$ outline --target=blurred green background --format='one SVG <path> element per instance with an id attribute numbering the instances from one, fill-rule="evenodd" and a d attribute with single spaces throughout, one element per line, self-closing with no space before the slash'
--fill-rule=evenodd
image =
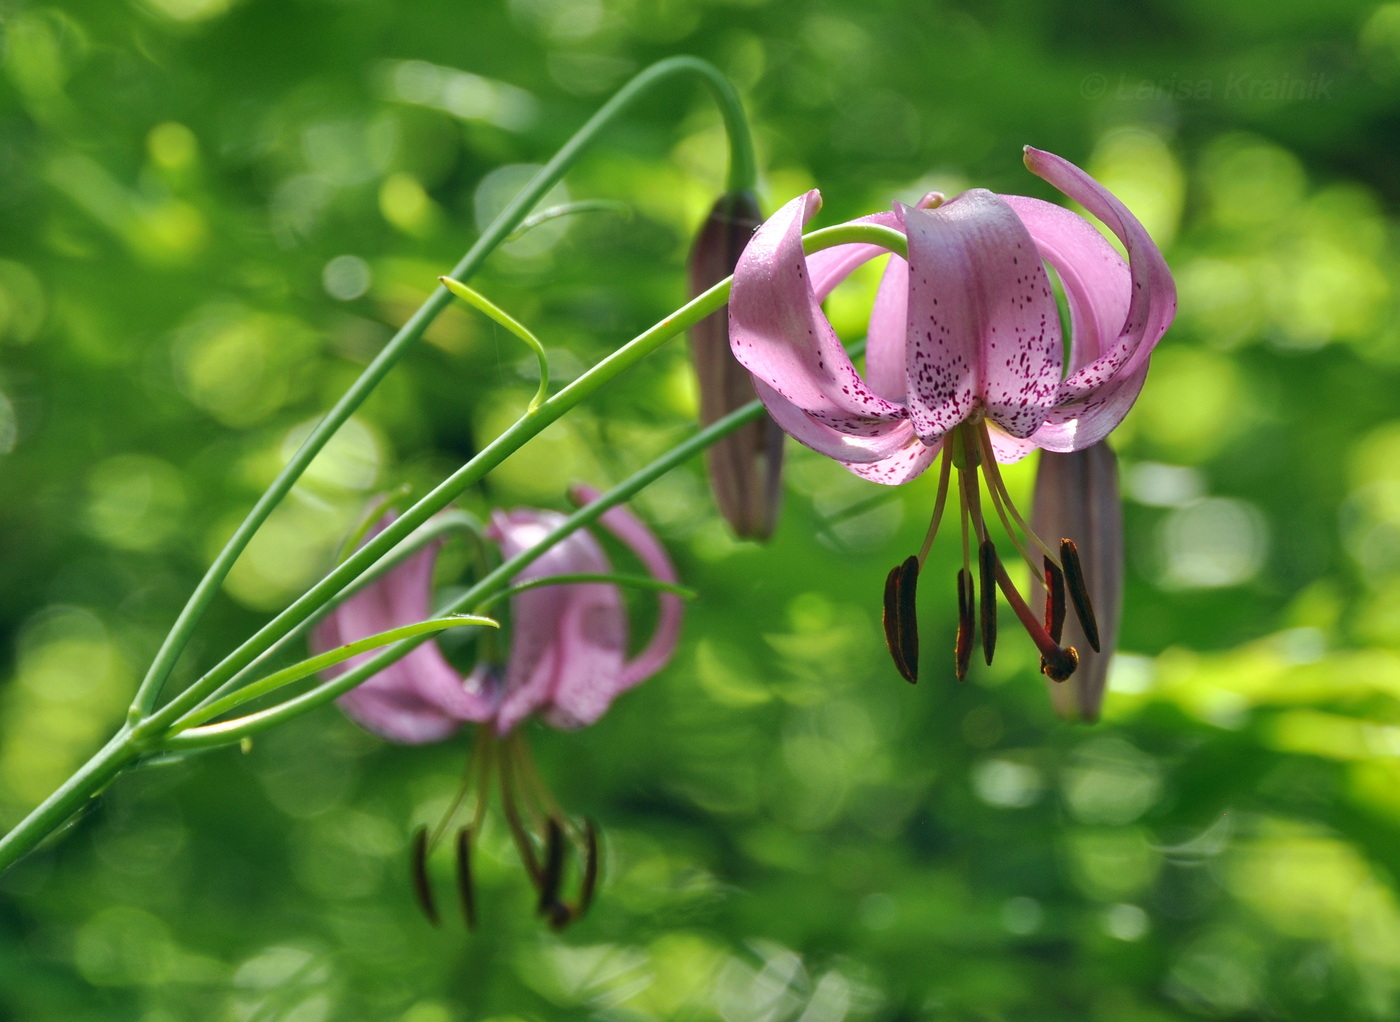
<path id="1" fill-rule="evenodd" d="M 956 543 L 939 544 L 926 572 L 924 682 L 900 682 L 878 636 L 881 580 L 922 536 L 934 481 L 881 490 L 792 445 L 782 531 L 767 548 L 728 539 L 693 465 L 637 501 L 698 591 L 675 663 L 586 732 L 533 734 L 535 752 L 563 801 L 605 831 L 605 885 L 589 918 L 559 937 L 530 917 L 530 891 L 499 827 L 485 834 L 479 862 L 480 933 L 430 929 L 412 905 L 406 839 L 454 796 L 469 740 L 419 750 L 384 746 L 327 709 L 237 751 L 123 778 L 67 833 L 0 880 L 0 1019 L 719 1020 L 730 1022 L 947 1020 L 1394 1019 L 1400 1014 L 1400 335 L 1396 219 L 1400 190 L 1400 4 L 1298 0 L 874 2 L 698 0 L 72 0 L 56 7 L 4 0 L 0 104 L 0 823 L 16 821 L 106 738 L 193 582 L 299 438 L 450 266 L 518 183 L 635 70 L 678 51 L 709 57 L 739 84 L 757 126 L 767 209 L 819 185 L 827 224 L 923 193 L 978 185 L 1051 197 L 1019 162 L 1027 142 L 1086 165 L 1140 213 L 1176 269 L 1182 311 L 1117 442 L 1124 466 L 1129 578 L 1122 646 L 1103 723 L 1087 728 L 1054 720 L 1027 643 L 1012 639 L 962 687 L 947 677 Z M 571 174 L 560 196 L 621 199 L 632 214 L 588 213 L 535 230 L 496 256 L 475 283 L 545 338 L 563 380 L 680 304 L 687 240 L 724 180 L 724 136 L 701 89 L 682 83 L 647 101 Z M 510 337 L 458 307 L 442 318 L 272 519 L 243 560 L 179 672 L 185 681 L 315 577 L 371 493 L 446 473 L 509 421 L 531 395 L 531 356 Z M 525 451 L 468 503 L 558 505 L 571 478 L 610 483 L 688 433 L 695 398 L 683 347 L 675 343 Z M 836 322 L 857 334 L 870 278 L 832 299 Z M 1028 494 L 1031 465 L 1009 475 Z"/>

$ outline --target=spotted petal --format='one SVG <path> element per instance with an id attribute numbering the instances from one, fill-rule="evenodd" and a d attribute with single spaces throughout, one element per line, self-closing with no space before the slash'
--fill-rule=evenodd
<path id="1" fill-rule="evenodd" d="M 1060 393 L 1061 406 L 1085 397 L 1119 377 L 1138 371 L 1171 322 L 1177 306 L 1174 281 L 1162 255 L 1143 226 L 1119 200 L 1084 171 L 1058 156 L 1028 147 L 1025 151 L 1025 164 L 1032 171 L 1076 201 L 1101 220 L 1120 240 L 1127 251 L 1131 282 L 1131 297 L 1123 327 L 1099 358 L 1073 373 L 1062 385 Z M 1098 429 L 1083 431 L 1086 436 Z M 1123 407 L 1120 400 L 1113 407 Z"/>
<path id="2" fill-rule="evenodd" d="M 875 439 L 896 428 L 904 409 L 875 393 L 860 377 L 822 311 L 802 246 L 801 229 L 820 204 L 815 190 L 786 204 L 758 230 L 736 267 L 729 305 L 731 346 L 736 358 L 773 392 L 811 419 L 846 436 Z M 803 440 L 836 458 L 842 454 Z M 834 269 L 826 279 L 834 280 Z"/>
<path id="3" fill-rule="evenodd" d="M 1034 242 L 1012 208 L 990 192 L 976 188 L 931 211 L 904 209 L 910 256 L 907 363 L 909 412 L 917 434 L 932 445 L 980 406 L 989 419 L 1012 437 L 1026 438 L 1042 425 L 1059 389 L 1062 360 L 1058 312 Z"/>

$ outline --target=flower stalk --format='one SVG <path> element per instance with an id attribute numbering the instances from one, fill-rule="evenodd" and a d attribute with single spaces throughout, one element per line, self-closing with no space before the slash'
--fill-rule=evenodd
<path id="1" fill-rule="evenodd" d="M 454 497 L 473 484 L 550 423 L 691 323 L 691 314 L 702 316 L 723 304 L 729 284 L 711 290 L 554 396 L 542 401 L 481 454 L 412 507 L 388 530 L 344 563 L 192 685 L 157 710 L 160 693 L 233 566 L 257 532 L 333 436 L 391 371 L 394 365 L 452 300 L 446 286 L 435 289 L 312 431 L 237 528 L 194 589 L 137 688 L 124 724 L 96 754 L 0 840 L 0 872 L 6 869 L 66 821 L 123 770 L 144 758 L 170 751 L 170 741 L 219 699 L 229 697 L 242 703 L 238 685 L 265 658 L 306 627 L 334 601 L 345 598 L 371 574 L 385 569 L 384 562 Z M 644 95 L 676 78 L 694 77 L 707 87 L 720 108 L 730 145 L 728 185 L 732 192 L 753 188 L 757 163 L 743 107 L 733 86 L 711 64 L 693 57 L 678 57 L 658 62 L 632 79 L 584 124 L 490 224 L 448 275 L 458 281 L 470 279 L 494 250 L 520 226 L 539 201 L 600 135 Z M 311 708 L 293 699 L 281 705 Z M 411 639 L 390 649 L 413 647 Z M 219 703 L 222 711 L 234 703 Z"/>

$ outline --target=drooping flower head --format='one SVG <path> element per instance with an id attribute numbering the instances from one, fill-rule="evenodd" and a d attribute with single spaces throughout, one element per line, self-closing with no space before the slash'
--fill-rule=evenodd
<path id="1" fill-rule="evenodd" d="M 614 569 L 596 538 L 580 529 L 549 547 L 511 580 L 509 653 L 503 661 L 484 657 L 465 677 L 429 642 L 340 697 L 339 705 L 355 722 L 389 741 L 421 745 L 447 739 L 465 723 L 478 724 L 470 779 L 474 806 L 471 822 L 457 834 L 458 876 L 469 926 L 473 921 L 470 875 L 471 840 L 480 828 L 492 784 L 498 790 L 507 824 L 539 897 L 539 912 L 555 926 L 563 926 L 586 911 L 596 877 L 596 837 L 590 822 L 577 823 L 560 811 L 533 766 L 520 724 L 535 716 L 562 730 L 587 726 L 603 715 L 617 696 L 663 669 L 674 651 L 681 621 L 681 597 L 662 591 L 655 630 L 641 651 L 629 657 L 628 614 L 617 584 L 585 580 L 540 585 L 553 577 L 612 575 Z M 431 579 L 437 546 L 417 552 L 336 607 L 313 633 L 312 645 L 319 651 L 431 617 Z M 538 546 L 565 518 L 548 510 L 496 511 L 484 535 L 506 560 Z M 599 519 L 659 582 L 675 584 L 677 575 L 664 549 L 647 527 L 623 506 L 605 511 Z M 421 830 L 415 842 L 415 883 L 426 913 L 437 922 L 425 867 L 428 852 L 446 834 L 461 800 L 431 835 Z M 579 898 L 570 904 L 560 896 L 567 844 L 579 848 L 582 864 Z M 598 498 L 597 491 L 579 486 L 574 495 L 583 504 Z M 336 674 L 356 664 L 365 654 L 330 669 Z"/>
<path id="2" fill-rule="evenodd" d="M 886 252 L 875 245 L 841 245 L 804 256 L 801 230 L 821 204 L 815 190 L 788 203 L 760 228 L 737 266 L 730 301 L 730 337 L 735 356 L 754 375 L 758 392 L 775 420 L 793 437 L 868 479 L 889 485 L 904 482 L 927 469 L 942 454 L 939 493 L 925 546 L 890 575 L 886 593 L 886 632 L 897 666 L 911 682 L 917 677 L 917 635 L 913 618 L 913 591 L 942 512 L 952 469 L 959 471 L 965 564 L 958 580 L 959 630 L 954 663 L 959 678 L 966 672 L 976 617 L 989 663 L 995 644 L 996 590 L 1001 591 L 1041 651 L 1043 671 L 1061 681 L 1075 670 L 1077 650 L 1060 644 L 1066 589 L 1091 644 L 1099 643 L 1077 547 L 1067 538 L 1054 550 L 1028 529 L 1001 482 L 998 464 L 1017 461 L 1033 450 L 1079 451 L 1104 438 L 1123 419 L 1143 384 L 1150 354 L 1175 313 L 1175 285 L 1156 245 L 1126 207 L 1085 172 L 1053 154 L 1027 148 L 1026 165 L 1099 218 L 1124 246 L 1126 261 L 1084 217 L 1038 199 L 973 189 L 945 202 L 941 194 L 856 221 L 895 229 L 906 237 L 909 258 L 890 257 L 870 318 L 865 376 L 859 374 L 821 309 L 821 301 L 859 265 Z M 1043 622 L 1031 613 L 1001 564 L 982 515 L 979 476 L 985 476 L 994 510 L 1035 574 L 1046 573 L 1050 604 Z M 1068 306 L 1072 334 L 1066 343 L 1046 264 L 1058 275 Z"/>

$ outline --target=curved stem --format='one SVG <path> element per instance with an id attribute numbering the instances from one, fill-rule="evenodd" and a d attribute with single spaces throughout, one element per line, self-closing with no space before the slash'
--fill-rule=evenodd
<path id="1" fill-rule="evenodd" d="M 443 613 L 459 612 L 464 608 L 477 606 L 508 584 L 515 575 L 565 537 L 598 519 L 604 512 L 636 494 L 659 477 L 721 439 L 764 414 L 763 404 L 755 400 L 701 431 L 565 519 L 536 545 L 505 561 L 445 609 Z M 415 649 L 419 642 L 406 639 L 340 676 L 279 705 L 242 718 L 187 730 L 164 739 L 162 749 L 182 751 L 216 747 L 234 743 L 325 704 Z"/>
<path id="2" fill-rule="evenodd" d="M 0 873 L 28 853 L 128 766 L 153 751 L 196 752 L 233 743 L 327 703 L 417 647 L 416 640 L 401 641 L 344 674 L 282 704 L 236 720 L 170 733 L 181 717 L 227 690 L 223 686 L 279 645 L 334 599 L 362 582 L 367 573 L 385 570 L 381 562 L 459 491 L 479 479 L 546 426 L 669 339 L 727 303 L 730 281 L 726 279 L 616 352 L 518 422 L 256 634 L 215 669 L 140 724 L 127 723 L 71 777 L 0 840 Z M 454 613 L 505 587 L 518 572 L 563 538 L 594 520 L 686 460 L 765 413 L 757 399 L 701 431 L 569 517 L 537 545 L 498 566 L 442 613 Z M 861 231 L 828 237 L 827 244 L 862 242 L 890 246 L 892 233 L 869 224 Z"/>
<path id="3" fill-rule="evenodd" d="M 333 435 L 344 424 L 451 300 L 449 291 L 440 285 L 391 339 L 311 433 L 241 523 L 205 573 L 162 644 L 135 695 L 127 717 L 133 723 L 147 717 L 197 626 L 232 568 L 252 538 Z M 754 150 L 743 109 L 733 85 L 712 65 L 695 57 L 676 57 L 661 61 L 638 74 L 591 117 L 500 213 L 448 275 L 461 281 L 472 277 L 493 250 L 523 221 L 530 211 L 575 162 L 597 136 L 645 93 L 673 76 L 696 75 L 709 87 L 722 111 L 731 146 L 730 183 L 750 188 L 756 177 Z"/>
<path id="4" fill-rule="evenodd" d="M 480 524 L 470 513 L 452 509 L 435 516 L 341 592 L 334 603 L 329 603 L 286 634 L 238 672 L 201 700 L 195 709 L 200 709 L 240 687 L 290 641 L 305 633 L 328 611 L 429 544 L 448 534 L 461 531 L 479 540 Z M 381 511 L 382 507 L 369 517 L 364 526 L 352 534 L 342 559 L 358 548 Z"/>
<path id="5" fill-rule="evenodd" d="M 156 739 L 205 697 L 338 594 L 463 491 L 472 486 L 550 424 L 666 342 L 727 303 L 730 281 L 725 280 L 620 348 L 504 431 L 501 435 L 244 642 L 225 659 L 135 728 L 143 738 Z"/>
<path id="6" fill-rule="evenodd" d="M 177 720 L 319 610 L 468 487 L 473 485 L 546 427 L 674 337 L 726 304 L 732 279 L 728 277 L 618 349 L 511 426 L 485 448 L 248 639 L 233 652 L 164 707 L 136 727 L 143 738 L 157 741 Z M 889 234 L 903 241 L 899 233 L 874 225 L 845 225 L 838 231 L 818 231 L 815 246 L 851 243 L 889 244 Z"/>

